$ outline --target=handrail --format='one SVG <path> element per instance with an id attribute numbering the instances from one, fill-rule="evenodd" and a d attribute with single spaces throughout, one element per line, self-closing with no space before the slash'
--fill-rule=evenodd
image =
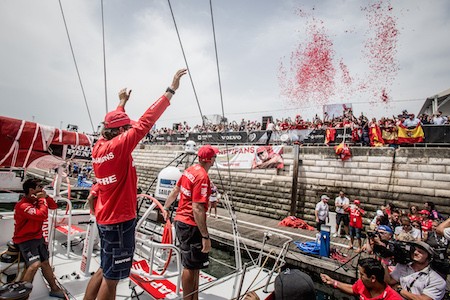
<path id="1" fill-rule="evenodd" d="M 162 244 L 157 242 L 141 239 L 143 238 L 136 237 L 136 242 L 141 244 L 150 248 L 149 250 L 143 247 L 139 250 L 146 252 L 152 257 L 154 256 L 154 252 L 159 249 L 169 249 L 175 254 L 176 260 L 176 272 L 165 272 L 161 275 L 153 275 L 153 265 L 152 261 L 149 265 L 149 272 L 139 271 L 131 269 L 131 273 L 137 275 L 142 276 L 150 280 L 157 280 L 164 279 L 177 276 L 176 292 L 177 296 L 180 296 L 181 276 L 181 270 L 182 272 L 181 263 L 181 253 L 180 249 L 176 246 L 172 244 Z"/>
<path id="2" fill-rule="evenodd" d="M 61 201 L 66 202 L 67 206 L 65 215 L 66 213 L 68 216 L 67 245 L 67 257 L 70 258 L 71 242 L 72 219 L 72 205 L 71 201 L 65 198 L 58 196 L 57 195 L 55 200 L 57 201 Z M 56 214 L 55 220 L 54 224 L 56 229 L 57 223 L 57 219 L 58 215 Z"/>

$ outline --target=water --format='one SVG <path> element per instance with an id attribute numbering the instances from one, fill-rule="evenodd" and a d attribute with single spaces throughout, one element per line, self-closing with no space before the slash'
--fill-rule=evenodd
<path id="1" fill-rule="evenodd" d="M 235 267 L 235 259 L 233 247 L 218 242 L 213 240 L 212 243 L 213 248 L 209 254 L 210 258 L 210 266 L 206 269 L 202 270 L 218 279 L 233 272 Z M 345 295 L 329 286 L 323 284 L 318 274 L 309 272 L 304 270 L 300 270 L 311 276 L 316 290 L 316 300 L 338 300 L 355 299 L 351 296 Z M 247 254 L 243 250 L 242 257 L 242 262 L 245 263 L 251 261 Z M 294 269 L 300 269 L 296 266 L 286 265 L 283 270 L 287 268 Z M 257 253 L 255 252 L 251 254 L 255 258 L 257 257 Z M 267 267 L 271 267 L 269 264 Z"/>

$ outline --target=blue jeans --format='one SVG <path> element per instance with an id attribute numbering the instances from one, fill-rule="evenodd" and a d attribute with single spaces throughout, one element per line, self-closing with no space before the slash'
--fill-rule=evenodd
<path id="1" fill-rule="evenodd" d="M 107 279 L 114 280 L 118 280 L 126 278 L 129 276 L 133 260 L 133 256 L 135 247 L 135 232 L 136 220 L 132 219 L 121 223 L 108 225 L 98 225 L 99 234 L 101 242 L 101 267 L 103 271 L 103 276 Z"/>

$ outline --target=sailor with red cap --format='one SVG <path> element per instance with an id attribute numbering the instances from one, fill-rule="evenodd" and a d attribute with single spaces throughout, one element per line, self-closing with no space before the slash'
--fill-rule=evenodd
<path id="1" fill-rule="evenodd" d="M 209 266 L 209 260 L 208 253 L 211 248 L 211 243 L 206 222 L 206 214 L 208 210 L 209 203 L 209 199 L 211 192 L 211 183 L 208 174 L 209 169 L 214 165 L 216 156 L 219 150 L 211 145 L 204 145 L 197 152 L 199 163 L 192 166 L 186 169 L 165 202 L 163 215 L 166 220 L 168 216 L 168 210 L 179 194 L 180 196 L 175 218 L 176 235 L 180 242 L 181 255 L 183 267 L 182 282 L 183 295 L 190 295 L 194 299 L 198 299 L 199 270 Z"/>
<path id="2" fill-rule="evenodd" d="M 101 241 L 101 267 L 91 279 L 85 293 L 85 299 L 114 299 L 116 294 L 116 287 L 119 281 L 129 276 L 134 254 L 137 199 L 137 176 L 131 153 L 136 146 L 147 133 L 170 104 L 170 100 L 179 86 L 180 78 L 187 73 L 187 69 L 180 69 L 173 77 L 172 84 L 160 98 L 150 106 L 137 122 L 132 122 L 125 112 L 124 107 L 129 98 L 131 91 L 127 93 L 125 88 L 119 92 L 120 103 L 116 110 L 108 113 L 105 117 L 102 136 L 95 145 L 92 152 L 92 158 L 93 166 L 99 188 L 98 196 L 95 206 L 95 213 Z"/>

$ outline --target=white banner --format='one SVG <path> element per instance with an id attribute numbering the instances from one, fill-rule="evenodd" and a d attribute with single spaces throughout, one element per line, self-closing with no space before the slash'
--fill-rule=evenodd
<path id="1" fill-rule="evenodd" d="M 239 147 L 228 148 L 228 152 L 226 149 L 221 149 L 216 158 L 216 164 L 219 168 L 242 169 L 254 169 L 277 168 L 284 168 L 284 162 L 282 156 L 283 150 L 283 146 L 237 146 Z"/>

